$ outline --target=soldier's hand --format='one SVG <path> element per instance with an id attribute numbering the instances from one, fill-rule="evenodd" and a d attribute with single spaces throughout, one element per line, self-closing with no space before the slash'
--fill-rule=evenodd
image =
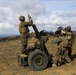
<path id="1" fill-rule="evenodd" d="M 28 13 L 28 17 L 30 20 L 31 17 Z"/>
<path id="2" fill-rule="evenodd" d="M 29 20 L 30 21 L 32 21 L 31 17 Z"/>
<path id="3" fill-rule="evenodd" d="M 33 23 L 33 20 L 29 14 L 28 13 L 28 17 L 29 21 Z"/>

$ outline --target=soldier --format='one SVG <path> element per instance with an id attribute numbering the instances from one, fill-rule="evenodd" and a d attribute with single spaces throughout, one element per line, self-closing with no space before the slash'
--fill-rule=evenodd
<path id="1" fill-rule="evenodd" d="M 21 39 L 22 47 L 21 53 L 24 54 L 25 53 L 25 49 L 27 46 L 28 41 L 28 37 L 29 31 L 28 26 L 31 26 L 33 24 L 33 20 L 32 19 L 28 14 L 29 22 L 25 22 L 25 17 L 24 16 L 20 16 L 19 19 L 20 20 L 19 29 Z"/>
<path id="2" fill-rule="evenodd" d="M 73 32 L 71 30 L 71 26 L 68 26 L 65 28 L 66 32 L 67 37 L 66 35 L 68 42 L 68 46 L 69 50 L 68 48 L 68 53 L 69 57 L 71 57 L 72 51 L 72 45 L 73 45 L 75 40 L 75 36 Z"/>
<path id="3" fill-rule="evenodd" d="M 66 39 L 66 35 L 64 31 L 61 31 L 62 36 L 61 36 L 58 38 L 57 38 L 56 42 L 54 39 L 54 43 L 55 41 L 58 45 L 58 50 L 53 58 L 53 65 L 51 66 L 57 66 L 57 64 L 60 60 L 61 63 L 62 59 L 67 61 L 68 64 L 72 63 L 71 62 L 71 60 L 68 55 L 68 40 Z M 63 35 L 63 33 L 64 33 L 64 34 Z"/>

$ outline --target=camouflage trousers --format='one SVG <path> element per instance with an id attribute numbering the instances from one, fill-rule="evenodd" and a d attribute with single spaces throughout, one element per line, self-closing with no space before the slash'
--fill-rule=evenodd
<path id="1" fill-rule="evenodd" d="M 64 49 L 64 51 L 62 51 L 58 52 L 60 51 L 56 52 L 56 53 L 54 57 L 53 58 L 53 63 L 56 64 L 60 61 L 65 60 L 66 60 L 67 63 L 70 63 L 71 61 L 71 60 L 68 55 L 68 50 Z"/>
<path id="2" fill-rule="evenodd" d="M 21 42 L 22 46 L 21 53 L 25 53 L 25 48 L 27 47 L 28 41 L 28 33 L 24 33 L 26 34 L 22 34 L 20 35 L 21 39 Z"/>
<path id="3" fill-rule="evenodd" d="M 72 45 L 68 45 L 68 54 L 71 59 L 72 51 Z"/>

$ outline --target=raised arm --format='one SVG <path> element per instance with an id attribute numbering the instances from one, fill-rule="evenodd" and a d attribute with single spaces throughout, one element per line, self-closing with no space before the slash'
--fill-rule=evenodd
<path id="1" fill-rule="evenodd" d="M 26 26 L 31 26 L 33 24 L 33 20 L 29 14 L 28 15 L 29 22 L 25 22 L 26 24 Z"/>

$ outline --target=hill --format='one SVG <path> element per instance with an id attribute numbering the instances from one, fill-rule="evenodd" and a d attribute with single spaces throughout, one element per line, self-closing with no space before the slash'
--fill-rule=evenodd
<path id="1" fill-rule="evenodd" d="M 72 60 L 73 58 L 72 65 L 67 65 L 65 64 L 59 67 L 51 67 L 49 64 L 48 67 L 44 70 L 39 71 L 35 71 L 31 70 L 28 66 L 25 67 L 19 66 L 17 57 L 18 55 L 19 53 L 20 55 L 21 48 L 21 44 L 20 39 L 13 39 L 15 40 L 10 39 L 12 40 L 8 40 L 2 41 L 0 43 L 0 75 L 76 75 L 76 40 L 74 46 L 73 47 Z M 57 50 L 57 45 L 52 43 L 51 40 L 52 42 L 53 37 L 49 37 L 49 39 L 47 43 L 46 42 L 46 46 L 50 54 L 52 53 L 53 55 Z M 29 46 L 33 46 L 35 44 L 33 43 L 37 41 L 36 40 L 34 37 L 33 39 L 29 39 L 29 43 L 28 44 Z"/>

